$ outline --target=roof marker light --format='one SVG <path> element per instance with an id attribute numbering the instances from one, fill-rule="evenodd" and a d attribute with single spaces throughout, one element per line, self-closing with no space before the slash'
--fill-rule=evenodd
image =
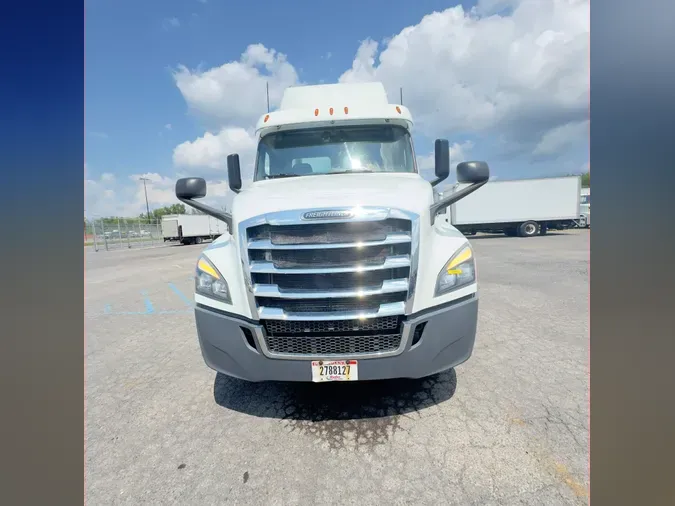
<path id="1" fill-rule="evenodd" d="M 319 109 L 315 109 L 314 111 L 314 115 L 317 116 L 318 116 L 319 112 Z"/>
<path id="2" fill-rule="evenodd" d="M 334 109 L 331 107 L 329 110 L 329 114 L 332 115 L 333 115 Z"/>
<path id="3" fill-rule="evenodd" d="M 344 113 L 347 114 L 348 114 L 348 107 L 345 106 L 344 109 Z"/>
<path id="4" fill-rule="evenodd" d="M 400 114 L 401 114 L 401 110 L 399 106 L 396 106 L 396 111 Z"/>
<path id="5" fill-rule="evenodd" d="M 269 119 L 269 114 L 267 114 L 264 118 L 264 122 L 266 123 Z"/>

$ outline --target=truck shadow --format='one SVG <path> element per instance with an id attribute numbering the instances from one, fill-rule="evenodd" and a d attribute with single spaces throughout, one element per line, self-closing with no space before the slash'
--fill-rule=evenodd
<path id="1" fill-rule="evenodd" d="M 421 418 L 425 409 L 451 399 L 456 391 L 457 379 L 455 369 L 422 379 L 409 379 L 320 384 L 287 382 L 250 383 L 220 374 L 216 375 L 214 387 L 214 399 L 219 406 L 253 416 L 280 420 L 289 431 L 315 437 L 331 448 L 373 446 L 385 443 L 398 430 L 404 430 L 405 420 Z"/>

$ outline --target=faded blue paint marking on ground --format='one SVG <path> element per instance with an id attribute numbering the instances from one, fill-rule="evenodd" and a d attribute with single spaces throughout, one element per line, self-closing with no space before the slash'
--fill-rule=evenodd
<path id="1" fill-rule="evenodd" d="M 141 293 L 144 299 L 146 310 L 145 314 L 153 314 L 154 312 L 154 308 L 151 301 L 150 300 L 147 295 L 147 292 L 143 291 Z"/>
<path id="2" fill-rule="evenodd" d="M 181 314 L 191 314 L 194 312 L 191 310 L 163 310 L 161 311 L 153 311 L 153 313 L 148 313 L 147 311 L 143 312 L 114 312 L 104 313 L 109 316 L 134 315 L 142 316 L 140 315 L 158 315 Z"/>
<path id="3" fill-rule="evenodd" d="M 170 281 L 168 284 L 172 291 L 177 294 L 180 299 L 184 302 L 187 307 L 193 307 L 193 302 L 189 300 L 185 294 L 177 287 L 172 283 Z"/>
<path id="4" fill-rule="evenodd" d="M 104 314 L 111 314 L 112 311 L 111 306 L 110 304 L 106 304 L 104 308 Z"/>

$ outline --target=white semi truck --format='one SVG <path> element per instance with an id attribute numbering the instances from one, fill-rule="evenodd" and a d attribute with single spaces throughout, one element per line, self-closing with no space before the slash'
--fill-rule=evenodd
<path id="1" fill-rule="evenodd" d="M 200 244 L 205 240 L 212 240 L 227 232 L 227 226 L 224 222 L 209 215 L 191 215 L 181 214 L 179 215 L 167 215 L 162 217 L 161 228 L 164 242 L 171 241 L 177 241 L 184 245 L 191 244 Z"/>
<path id="2" fill-rule="evenodd" d="M 490 233 L 503 233 L 508 236 L 529 237 L 546 234 L 548 230 L 574 228 L 580 221 L 580 202 L 581 180 L 580 176 L 555 177 L 490 181 L 481 190 L 448 207 L 442 217 L 459 230 L 472 236 L 478 232 Z M 439 195 L 439 199 L 467 187 L 466 184 L 459 183 Z"/>
<path id="3" fill-rule="evenodd" d="M 582 227 L 586 228 L 590 228 L 590 188 L 582 188 L 580 194 L 581 201 L 580 208 L 581 218 L 580 223 Z"/>
<path id="4" fill-rule="evenodd" d="M 476 333 L 478 294 L 475 255 L 465 235 L 437 215 L 489 181 L 489 165 L 479 161 L 461 162 L 456 168 L 458 181 L 469 185 L 438 201 L 431 188 L 449 177 L 449 141 L 435 141 L 435 181 L 430 183 L 419 175 L 411 137 L 412 117 L 402 104 L 390 104 L 381 83 L 296 86 L 285 90 L 279 110 L 262 115 L 256 127 L 258 145 L 251 184 L 243 190 L 239 155 L 227 156 L 229 187 L 235 194 L 230 215 L 196 200 L 207 195 L 206 182 L 201 178 L 183 178 L 176 182 L 176 195 L 182 202 L 228 223 L 230 230 L 208 246 L 197 260 L 195 280 L 196 326 L 203 358 L 213 370 L 249 381 L 347 381 L 429 376 L 462 363 L 472 355 Z"/>

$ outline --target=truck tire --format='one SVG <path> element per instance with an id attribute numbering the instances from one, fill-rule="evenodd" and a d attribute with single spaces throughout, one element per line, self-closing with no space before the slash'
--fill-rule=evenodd
<path id="1" fill-rule="evenodd" d="M 523 223 L 519 226 L 518 231 L 518 235 L 521 237 L 533 237 L 539 233 L 539 226 L 536 222 L 532 221 L 527 222 Z"/>

